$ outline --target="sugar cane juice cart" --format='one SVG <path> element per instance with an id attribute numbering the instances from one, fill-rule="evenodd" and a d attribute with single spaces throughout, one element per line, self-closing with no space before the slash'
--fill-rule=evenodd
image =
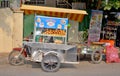
<path id="1" fill-rule="evenodd" d="M 61 63 L 78 63 L 77 60 L 77 47 L 74 45 L 68 45 L 67 42 L 67 36 L 68 32 L 67 31 L 68 22 L 68 18 L 57 18 L 60 16 L 69 16 L 69 18 L 73 18 L 71 16 L 75 14 L 76 17 L 78 17 L 83 19 L 84 15 L 84 14 L 88 14 L 84 11 L 83 11 L 76 10 L 76 13 L 75 12 L 75 10 L 66 9 L 62 9 L 47 7 L 36 6 L 22 5 L 21 9 L 26 13 L 26 9 L 27 11 L 31 11 L 31 13 L 35 13 L 35 19 L 34 24 L 35 22 L 34 29 L 33 38 L 32 42 L 25 42 L 24 45 L 26 45 L 30 47 L 31 49 L 31 53 L 30 51 L 31 57 L 31 61 L 38 62 L 42 63 L 41 64 L 42 69 L 45 71 L 51 72 L 52 71 L 57 71 L 59 68 Z M 44 13 L 44 15 L 49 15 L 56 16 L 58 17 L 51 17 L 38 15 L 37 13 Z M 82 15 L 81 12 L 84 12 Z M 82 21 L 81 19 L 78 20 Z M 78 11 L 80 12 L 78 13 L 77 13 Z"/>

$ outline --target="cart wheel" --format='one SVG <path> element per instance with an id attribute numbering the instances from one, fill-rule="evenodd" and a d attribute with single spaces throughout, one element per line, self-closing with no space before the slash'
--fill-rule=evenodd
<path id="1" fill-rule="evenodd" d="M 91 59 L 93 63 L 97 64 L 101 62 L 102 60 L 102 52 L 99 48 L 98 50 L 94 50 L 91 56 Z"/>
<path id="2" fill-rule="evenodd" d="M 60 65 L 60 61 L 58 57 L 59 56 L 57 56 L 54 54 L 50 54 L 52 53 L 45 55 L 43 58 L 41 62 L 41 66 L 44 71 L 49 72 L 54 72 L 59 70 Z"/>
<path id="3" fill-rule="evenodd" d="M 25 59 L 24 56 L 22 54 L 20 54 L 20 51 L 14 50 L 9 54 L 9 56 L 8 56 L 8 60 L 11 65 L 15 65 L 15 66 L 22 65 L 24 64 Z M 19 54 L 20 54 L 20 55 Z"/>

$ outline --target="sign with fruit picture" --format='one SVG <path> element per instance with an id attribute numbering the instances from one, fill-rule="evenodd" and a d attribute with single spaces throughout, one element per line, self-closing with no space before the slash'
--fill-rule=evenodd
<path id="1" fill-rule="evenodd" d="M 35 24 L 36 28 L 45 28 L 58 29 L 63 29 L 61 30 L 67 29 L 68 23 L 68 19 L 66 18 L 60 18 L 54 17 L 40 16 L 36 16 L 35 19 Z"/>
<path id="2" fill-rule="evenodd" d="M 35 18 L 35 27 L 34 25 L 35 29 L 35 33 L 34 31 L 35 37 L 35 41 L 37 42 L 41 42 L 50 43 L 48 42 L 52 43 L 50 42 L 55 43 L 66 43 L 67 39 L 66 41 L 67 37 L 66 39 L 67 34 L 68 20 L 68 18 L 62 18 L 54 17 L 42 16 L 36 15 Z"/>

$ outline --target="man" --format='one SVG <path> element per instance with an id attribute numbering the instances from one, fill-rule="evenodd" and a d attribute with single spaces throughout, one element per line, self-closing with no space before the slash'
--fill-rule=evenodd
<path id="1" fill-rule="evenodd" d="M 31 34 L 23 39 L 25 41 L 27 41 L 30 42 L 28 41 L 32 42 L 33 38 L 33 32 L 31 32 Z"/>

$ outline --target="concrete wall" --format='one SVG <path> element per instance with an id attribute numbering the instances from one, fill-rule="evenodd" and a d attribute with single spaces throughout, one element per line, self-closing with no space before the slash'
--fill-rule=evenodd
<path id="1" fill-rule="evenodd" d="M 16 11 L 15 13 L 14 11 L 13 21 L 14 21 L 13 34 L 13 47 L 19 47 L 17 46 L 22 45 L 23 35 L 23 12 L 21 11 Z"/>
<path id="2" fill-rule="evenodd" d="M 56 7 L 56 0 L 45 0 L 45 4 L 40 4 L 40 6 L 47 6 L 52 7 Z"/>
<path id="3" fill-rule="evenodd" d="M 78 31 L 79 26 L 79 22 L 70 20 L 69 22 L 71 25 L 71 26 L 68 30 L 68 42 L 78 43 L 82 43 L 83 41 L 83 37 L 82 39 L 83 32 L 82 31 Z M 72 3 L 72 9 L 85 9 L 86 7 L 85 8 L 85 3 L 84 3 L 74 2 L 76 3 Z"/>
<path id="4" fill-rule="evenodd" d="M 72 25 L 71 26 L 68 30 L 68 42 L 79 42 L 78 37 L 78 29 L 79 23 L 76 21 L 69 20 L 71 21 L 68 22 Z"/>
<path id="5" fill-rule="evenodd" d="M 56 0 L 46 0 L 46 2 L 45 6 L 56 7 Z"/>
<path id="6" fill-rule="evenodd" d="M 4 9 L 0 9 L 0 52 L 6 52 L 12 49 L 13 44 L 12 43 L 13 27 L 14 26 L 13 19 L 13 12 L 8 8 Z"/>
<path id="7" fill-rule="evenodd" d="M 23 23 L 23 13 L 19 12 L 20 13 L 16 12 L 14 13 L 8 8 L 1 8 L 0 11 L 0 53 L 6 52 L 10 52 L 12 49 L 12 48 L 17 46 L 18 43 L 19 44 L 23 43 L 20 41 L 22 41 L 22 37 Z M 16 43 L 17 41 L 17 44 Z"/>

